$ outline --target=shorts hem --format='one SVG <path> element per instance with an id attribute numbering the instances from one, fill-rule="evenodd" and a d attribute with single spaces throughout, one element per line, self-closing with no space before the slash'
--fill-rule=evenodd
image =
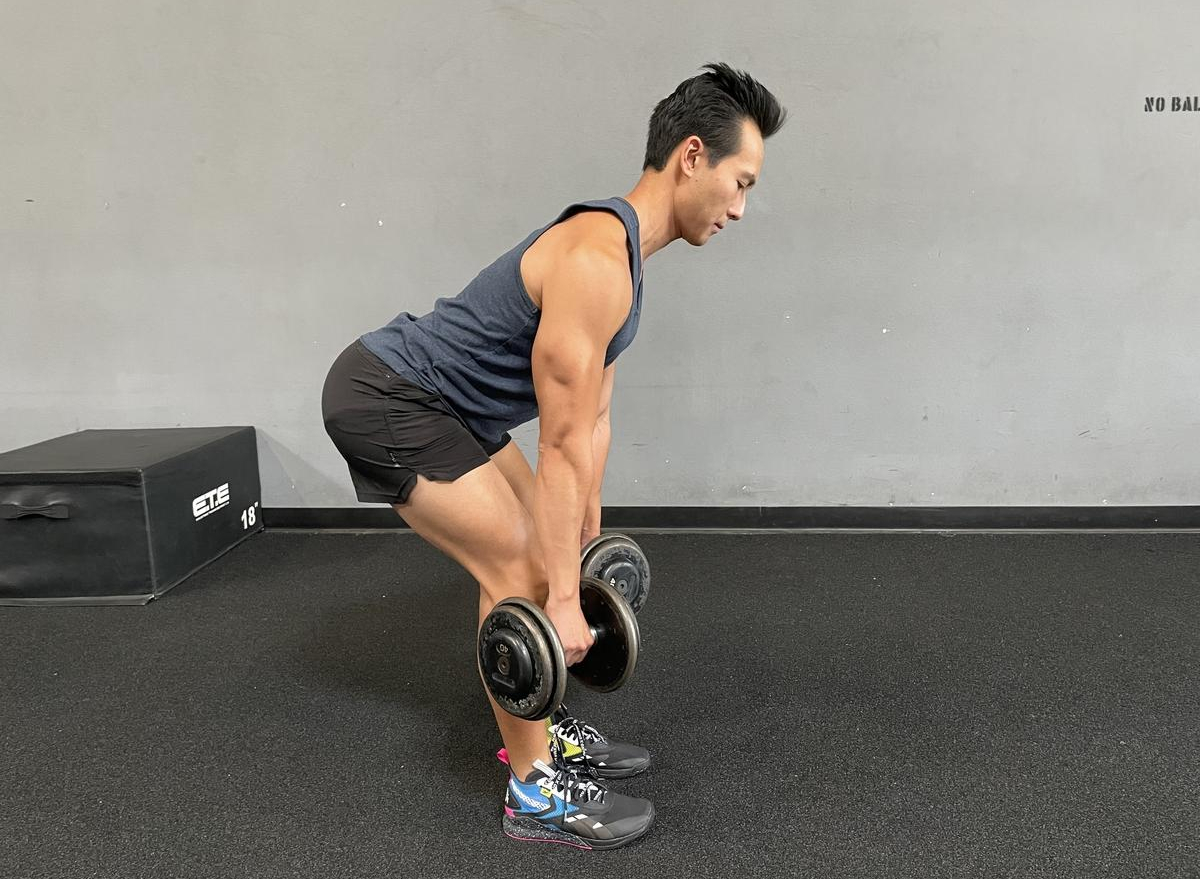
<path id="1" fill-rule="evenodd" d="M 385 504 L 390 505 L 400 504 L 404 503 L 394 494 L 390 495 L 382 493 L 356 492 L 356 499 L 361 503 Z"/>

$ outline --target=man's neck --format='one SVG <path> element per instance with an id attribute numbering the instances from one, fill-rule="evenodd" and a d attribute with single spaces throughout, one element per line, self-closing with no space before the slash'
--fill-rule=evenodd
<path id="1" fill-rule="evenodd" d="M 647 171 L 629 194 L 623 197 L 634 209 L 638 216 L 641 252 L 643 261 L 680 237 L 674 216 L 673 201 L 674 186 L 666 174 Z"/>

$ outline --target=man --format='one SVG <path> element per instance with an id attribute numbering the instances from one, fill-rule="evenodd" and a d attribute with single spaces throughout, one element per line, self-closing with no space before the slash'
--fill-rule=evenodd
<path id="1" fill-rule="evenodd" d="M 417 534 L 467 568 L 480 585 L 479 622 L 505 597 L 522 596 L 542 605 L 559 634 L 568 666 L 580 660 L 592 644 L 578 596 L 581 547 L 600 532 L 601 485 L 611 437 L 609 416 L 616 358 L 633 340 L 641 316 L 643 261 L 678 238 L 699 247 L 742 214 L 762 166 L 765 139 L 779 130 L 787 113 L 760 82 L 724 64 L 710 64 L 657 105 L 652 115 L 642 177 L 627 196 L 574 204 L 481 272 L 457 297 L 438 299 L 432 312 L 418 319 L 407 312 L 350 345 L 335 361 L 324 385 L 323 412 L 327 431 L 347 462 L 360 501 L 389 503 Z M 615 848 L 646 834 L 654 818 L 651 802 L 616 794 L 592 779 L 633 775 L 649 767 L 649 754 L 642 748 L 611 741 L 559 708 L 551 724 L 512 717 L 492 702 L 511 774 L 502 828 L 514 839 L 562 842 L 587 849 Z M 541 416 L 536 475 L 506 431 Z"/>

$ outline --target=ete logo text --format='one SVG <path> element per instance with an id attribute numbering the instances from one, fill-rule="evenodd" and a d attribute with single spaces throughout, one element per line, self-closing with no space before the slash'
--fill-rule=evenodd
<path id="1" fill-rule="evenodd" d="M 194 499 L 192 503 L 193 518 L 198 521 L 215 512 L 229 505 L 230 501 L 229 483 L 225 483 L 219 487 Z"/>

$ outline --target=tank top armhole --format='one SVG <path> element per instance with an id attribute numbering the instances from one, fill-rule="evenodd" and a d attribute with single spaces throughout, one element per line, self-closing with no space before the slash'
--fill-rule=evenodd
<path id="1" fill-rule="evenodd" d="M 633 292 L 630 313 L 626 319 L 626 323 L 637 307 L 639 280 L 633 242 L 631 238 L 629 225 L 616 207 L 596 202 L 576 202 L 565 208 L 555 220 L 530 236 L 520 249 L 513 263 L 513 269 L 516 283 L 528 310 L 531 314 L 539 312 L 540 308 L 530 295 L 524 281 L 521 271 L 521 266 L 525 253 L 547 232 L 552 228 L 580 213 L 591 211 L 610 213 L 621 223 L 625 230 L 626 248 L 629 255 L 628 261 Z"/>

